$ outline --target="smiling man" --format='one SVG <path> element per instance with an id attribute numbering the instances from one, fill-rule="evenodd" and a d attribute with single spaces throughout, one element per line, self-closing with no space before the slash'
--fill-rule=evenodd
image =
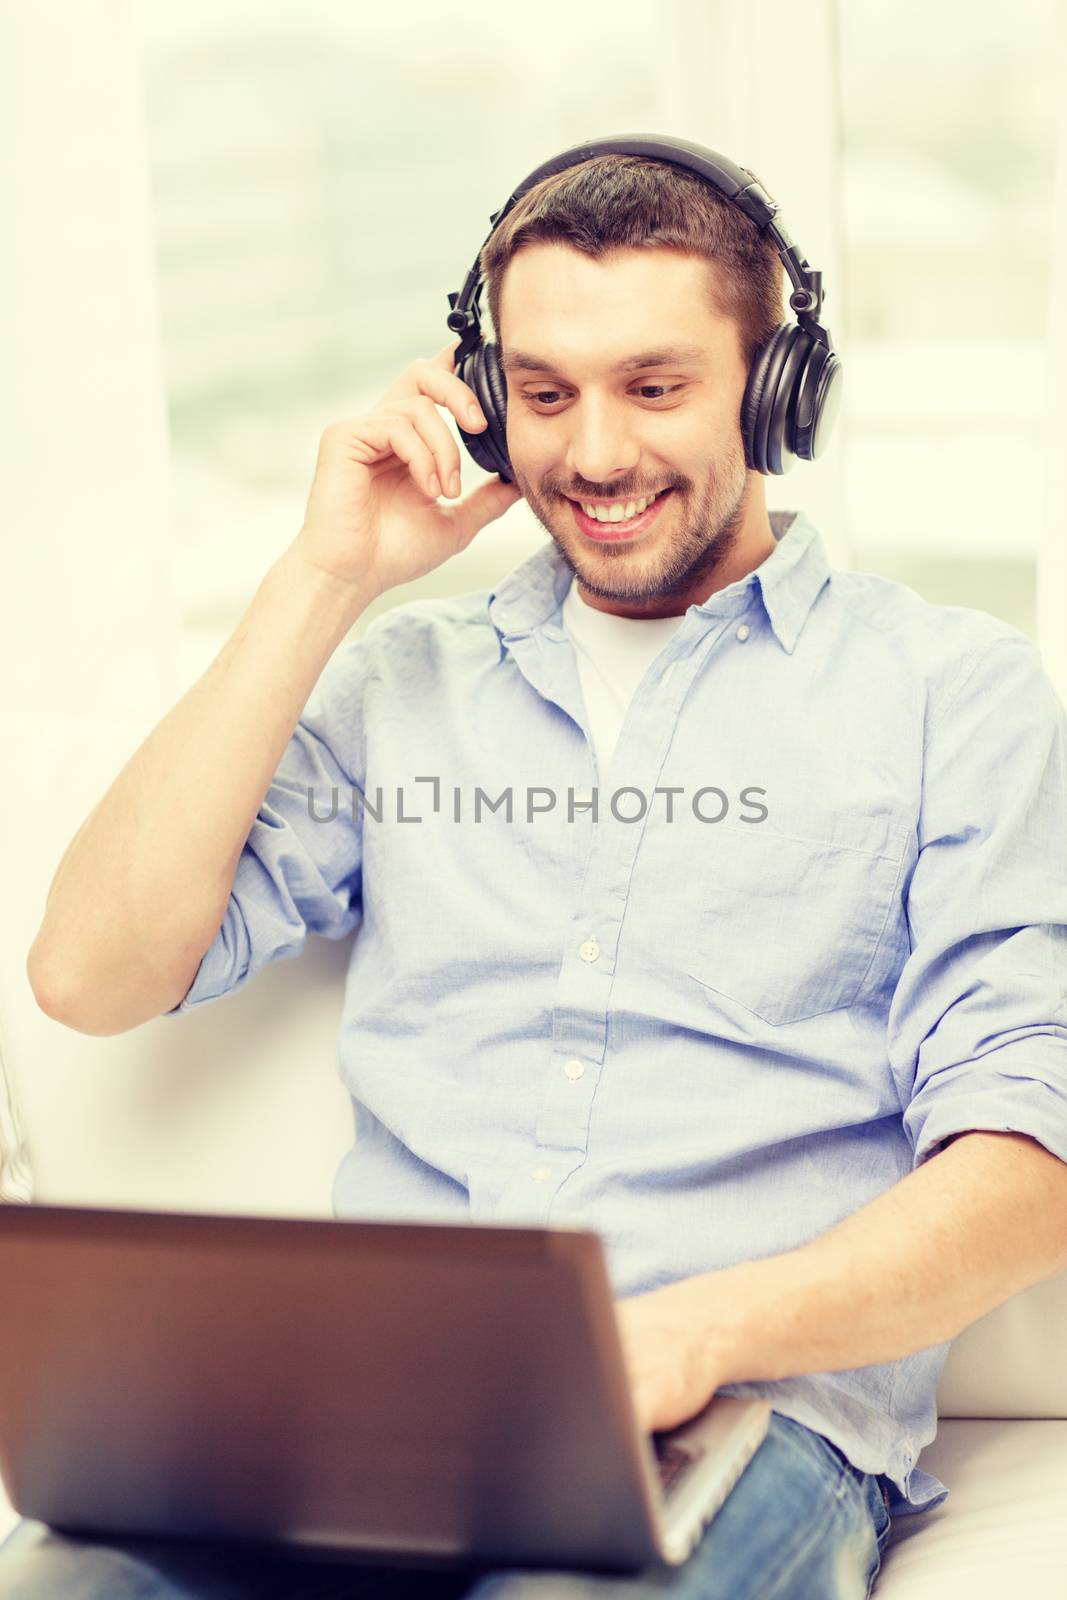
<path id="1" fill-rule="evenodd" d="M 595 260 L 566 245 L 532 245 L 519 250 L 504 276 L 499 313 L 508 334 L 500 362 L 508 378 L 508 445 L 516 482 L 576 578 L 582 601 L 596 609 L 635 619 L 677 616 L 759 565 L 775 549 L 761 475 L 748 471 L 737 423 L 748 373 L 736 321 L 713 310 L 708 292 L 710 266 L 704 258 L 662 250 L 629 250 Z M 543 349 L 550 328 L 553 349 Z"/>
<path id="2" fill-rule="evenodd" d="M 720 1393 L 769 1399 L 771 1429 L 684 1567 L 628 1579 L 501 1571 L 469 1576 L 468 1600 L 619 1596 L 619 1600 L 862 1600 L 875 1581 L 893 1515 L 918 1516 L 948 1492 L 916 1463 L 936 1429 L 936 1389 L 950 1341 L 981 1314 L 1067 1264 L 1067 720 L 1029 638 L 986 612 L 936 605 L 875 574 L 835 569 L 803 511 L 769 511 L 743 442 L 749 369 L 782 320 L 782 270 L 774 246 L 736 206 L 676 165 L 616 154 L 588 160 L 528 189 L 481 252 L 506 380 L 506 444 L 516 486 L 493 478 L 456 505 L 439 503 L 461 459 L 439 407 L 472 432 L 474 393 L 453 368 L 454 346 L 411 365 L 369 413 L 326 428 L 301 533 L 271 569 L 221 656 L 136 753 L 61 860 L 28 968 L 41 1005 L 67 1025 L 103 1035 L 218 1001 L 317 935 L 354 939 L 337 1055 L 359 1132 L 333 1183 L 338 1216 L 579 1226 L 601 1234 L 640 1423 L 667 1430 Z M 119 1541 L 90 1553 L 23 1523 L 0 1558 L 0 1597 L 104 1595 L 304 1595 L 304 1575 Z M 395 608 L 338 649 L 369 602 L 460 550 L 523 494 L 551 538 L 489 590 Z M 352 1571 L 321 1569 L 321 1594 L 356 1592 Z M 433 1576 L 400 1571 L 393 1593 L 433 1592 Z M 330 809 L 330 792 L 369 798 Z"/>

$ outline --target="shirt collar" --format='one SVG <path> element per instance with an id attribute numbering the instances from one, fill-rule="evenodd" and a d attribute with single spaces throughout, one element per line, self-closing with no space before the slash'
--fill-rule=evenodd
<path id="1" fill-rule="evenodd" d="M 777 542 L 775 548 L 759 567 L 690 609 L 710 617 L 730 616 L 746 608 L 751 588 L 757 588 L 775 636 L 786 651 L 791 654 L 816 599 L 831 572 L 821 534 L 802 511 L 771 510 L 768 517 Z M 488 615 L 503 645 L 549 623 L 559 629 L 559 612 L 574 575 L 551 540 L 506 575 L 488 595 Z"/>

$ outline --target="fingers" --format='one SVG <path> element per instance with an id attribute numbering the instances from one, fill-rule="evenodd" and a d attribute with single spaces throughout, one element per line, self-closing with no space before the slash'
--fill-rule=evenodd
<path id="1" fill-rule="evenodd" d="M 358 432 L 354 447 L 367 465 L 375 464 L 391 452 L 408 466 L 412 479 L 429 498 L 437 499 L 443 491 L 437 477 L 437 465 L 433 453 L 410 417 L 394 414 L 360 418 L 357 424 Z"/>
<path id="2" fill-rule="evenodd" d="M 437 475 L 442 488 L 436 492 L 452 496 L 458 495 L 461 462 L 458 448 L 438 408 L 427 394 L 393 404 L 394 411 L 409 417 L 422 440 L 433 455 Z"/>
<path id="3" fill-rule="evenodd" d="M 473 390 L 452 371 L 458 338 L 443 346 L 431 357 L 412 361 L 371 412 L 353 424 L 340 424 L 350 444 L 355 442 L 359 459 L 372 466 L 391 450 L 409 465 L 414 482 L 431 498 L 460 496 L 460 454 L 438 408 L 447 409 L 464 432 L 478 432 L 488 426 Z M 400 427 L 382 425 L 400 423 Z"/>
<path id="4" fill-rule="evenodd" d="M 413 363 L 411 369 L 419 393 L 426 395 L 450 411 L 459 425 L 469 432 L 478 431 L 487 425 L 473 390 L 450 370 L 453 346 L 446 346 L 431 360 L 420 360 Z"/>
<path id="5" fill-rule="evenodd" d="M 452 371 L 454 351 L 458 344 L 456 340 L 444 346 L 431 358 L 420 358 L 410 364 L 382 396 L 374 410 L 384 412 L 397 410 L 415 396 L 424 395 L 449 411 L 459 426 L 468 432 L 478 432 L 487 426 L 474 391 Z"/>

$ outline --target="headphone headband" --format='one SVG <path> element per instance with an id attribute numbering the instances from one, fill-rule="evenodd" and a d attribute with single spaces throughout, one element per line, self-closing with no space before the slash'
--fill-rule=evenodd
<path id="1" fill-rule="evenodd" d="M 779 206 L 752 173 L 723 155 L 691 141 L 640 134 L 591 138 L 550 158 L 529 174 L 490 218 L 490 230 L 459 292 L 449 292 L 448 329 L 462 336 L 453 356 L 453 369 L 490 401 L 488 437 L 460 433 L 476 462 L 512 481 L 502 429 L 506 415 L 506 389 L 499 369 L 495 343 L 483 341 L 480 308 L 483 281 L 480 264 L 482 251 L 498 224 L 529 190 L 546 178 L 606 153 L 642 156 L 690 169 L 743 211 L 773 241 L 793 286 L 788 305 L 796 314 L 796 323 L 782 325 L 754 359 L 742 409 L 748 464 L 763 473 L 787 471 L 795 456 L 812 460 L 821 451 L 839 403 L 841 367 L 827 330 L 820 322 L 824 294 L 821 273 L 812 269 L 777 218 Z"/>

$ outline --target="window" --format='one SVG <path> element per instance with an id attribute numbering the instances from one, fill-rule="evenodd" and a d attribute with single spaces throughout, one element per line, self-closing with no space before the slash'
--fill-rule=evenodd
<path id="1" fill-rule="evenodd" d="M 1035 634 L 1035 568 L 1042 516 L 1042 376 L 1050 289 L 1055 138 L 1054 8 L 1049 0 L 1021 0 L 1009 7 L 983 7 L 950 0 L 932 16 L 928 5 L 909 0 L 885 9 L 837 2 L 842 170 L 841 215 L 849 392 L 844 460 L 846 513 L 853 564 L 909 583 L 934 602 L 977 606 Z"/>
<path id="2" fill-rule="evenodd" d="M 544 0 L 531 15 L 482 8 L 475 19 L 460 0 L 374 9 L 333 0 L 282 8 L 194 1 L 175 8 L 132 0 L 136 41 L 143 72 L 170 425 L 174 571 L 187 633 L 194 632 L 184 676 L 201 671 L 238 618 L 267 567 L 299 531 L 323 426 L 370 406 L 409 361 L 449 342 L 447 293 L 458 288 L 490 228 L 489 217 L 523 175 L 551 153 L 602 129 L 661 126 L 665 117 L 649 67 L 661 22 L 656 0 L 618 7 Z M 502 538 L 492 525 L 471 547 L 419 583 L 419 595 L 458 592 L 490 583 L 543 540 L 543 531 L 522 503 L 510 511 Z M 382 609 L 409 597 L 406 585 L 370 607 L 356 633 Z M 465 493 L 486 476 L 462 453 Z"/>
<path id="3" fill-rule="evenodd" d="M 1042 505 L 1040 423 L 1050 281 L 1054 124 L 1054 0 L 1022 0 L 1006 10 L 946 0 L 935 16 L 916 0 L 882 8 L 825 0 L 803 38 L 790 41 L 796 14 L 778 0 L 756 9 L 731 0 L 544 1 L 531 11 L 482 8 L 475 23 L 460 0 L 398 0 L 382 13 L 334 0 L 268 9 L 246 0 L 167 7 L 130 0 L 144 82 L 172 448 L 173 564 L 185 621 L 204 630 L 198 671 L 230 631 L 266 567 L 299 530 L 322 427 L 370 405 L 407 362 L 446 343 L 447 292 L 459 287 L 496 209 L 521 177 L 552 152 L 602 130 L 652 127 L 694 138 L 753 166 L 782 201 L 793 234 L 819 263 L 816 239 L 835 241 L 834 220 L 797 207 L 796 111 L 783 86 L 814 82 L 804 161 L 817 167 L 810 191 L 836 205 L 842 268 L 829 275 L 827 317 L 846 364 L 845 402 L 826 470 L 840 476 L 844 532 L 851 564 L 909 583 L 934 602 L 978 606 L 1035 633 L 1035 560 Z M 364 619 L 409 597 L 482 587 L 544 539 L 543 531 L 522 503 L 443 568 L 377 602 Z M 787 484 L 769 483 L 768 504 L 809 504 L 801 467 Z M 465 489 L 482 475 L 463 453 Z M 821 182 L 835 163 L 841 182 Z"/>

